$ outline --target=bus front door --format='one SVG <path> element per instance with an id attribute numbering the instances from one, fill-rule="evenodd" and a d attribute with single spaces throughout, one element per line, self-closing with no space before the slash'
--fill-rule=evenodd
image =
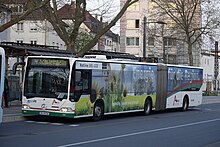
<path id="1" fill-rule="evenodd" d="M 75 102 L 77 102 L 80 98 L 82 94 L 85 95 L 90 94 L 91 92 L 91 81 L 92 77 L 91 72 L 92 74 L 91 70 L 76 70 L 75 73 L 75 83 L 74 88 L 75 86 L 74 92 L 75 90 L 74 94 L 75 92 Z"/>
<path id="2" fill-rule="evenodd" d="M 167 66 L 162 64 L 160 65 L 158 65 L 157 74 L 157 89 L 156 93 L 157 91 L 156 98 L 156 105 L 155 109 L 158 110 L 162 110 L 166 109 L 166 104 L 167 88 Z"/>

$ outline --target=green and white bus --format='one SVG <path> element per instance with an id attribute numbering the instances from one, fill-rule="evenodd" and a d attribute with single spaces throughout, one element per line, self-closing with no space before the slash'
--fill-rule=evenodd
<path id="1" fill-rule="evenodd" d="M 4 84 L 5 68 L 5 54 L 4 49 L 0 47 L 0 97 L 1 95 L 0 102 L 0 123 L 2 122 L 3 114 L 3 107 L 2 109 L 3 105 L 3 101 L 4 95 L 3 96 L 4 90 Z"/>
<path id="2" fill-rule="evenodd" d="M 94 120 L 98 120 L 105 114 L 125 113 L 126 112 L 142 111 L 146 115 L 150 114 L 152 110 L 164 110 L 170 108 L 182 108 L 185 112 L 190 107 L 197 106 L 202 103 L 202 93 L 201 88 L 203 81 L 203 69 L 199 67 L 195 67 L 175 65 L 137 62 L 131 61 L 105 60 L 96 59 L 64 57 L 42 56 L 32 56 L 27 58 L 23 85 L 22 98 L 22 112 L 26 115 L 42 115 L 74 118 L 92 116 Z"/>

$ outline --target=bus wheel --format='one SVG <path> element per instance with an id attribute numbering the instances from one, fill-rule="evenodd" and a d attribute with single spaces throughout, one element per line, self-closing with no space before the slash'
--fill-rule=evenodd
<path id="1" fill-rule="evenodd" d="M 149 98 L 145 100 L 144 109 L 144 115 L 149 115 L 151 113 L 152 109 L 152 103 L 150 99 Z"/>
<path id="2" fill-rule="evenodd" d="M 186 97 L 185 96 L 183 100 L 182 111 L 187 111 L 189 104 L 188 98 Z"/>
<path id="3" fill-rule="evenodd" d="M 96 121 L 100 120 L 102 118 L 103 110 L 103 106 L 100 102 L 96 102 L 98 103 L 95 103 L 93 113 L 93 120 Z"/>

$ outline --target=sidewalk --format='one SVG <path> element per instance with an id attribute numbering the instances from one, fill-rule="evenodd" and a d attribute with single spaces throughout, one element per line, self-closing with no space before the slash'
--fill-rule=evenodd
<path id="1" fill-rule="evenodd" d="M 26 119 L 22 116 L 21 109 L 21 102 L 17 100 L 15 101 L 10 102 L 9 107 L 10 108 L 3 108 L 3 123 L 8 122 L 19 121 L 24 120 Z M 203 96 L 203 100 L 202 104 L 209 104 L 216 103 L 220 103 L 220 97 L 218 96 Z"/>
<path id="2" fill-rule="evenodd" d="M 9 108 L 3 108 L 3 123 L 7 122 L 20 121 L 26 119 L 22 116 L 21 109 L 21 102 L 17 100 L 15 101 L 9 102 Z"/>

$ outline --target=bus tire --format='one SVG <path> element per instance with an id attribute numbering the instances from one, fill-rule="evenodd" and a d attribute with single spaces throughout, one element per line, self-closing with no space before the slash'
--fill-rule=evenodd
<path id="1" fill-rule="evenodd" d="M 144 108 L 144 115 L 150 115 L 150 114 L 152 110 L 152 103 L 151 99 L 147 98 L 145 101 Z"/>
<path id="2" fill-rule="evenodd" d="M 184 97 L 183 101 L 182 110 L 183 111 L 187 111 L 189 106 L 189 102 L 188 97 Z"/>
<path id="3" fill-rule="evenodd" d="M 103 110 L 103 104 L 100 102 L 96 102 L 94 106 L 93 113 L 93 121 L 99 121 L 102 117 L 104 113 Z"/>

